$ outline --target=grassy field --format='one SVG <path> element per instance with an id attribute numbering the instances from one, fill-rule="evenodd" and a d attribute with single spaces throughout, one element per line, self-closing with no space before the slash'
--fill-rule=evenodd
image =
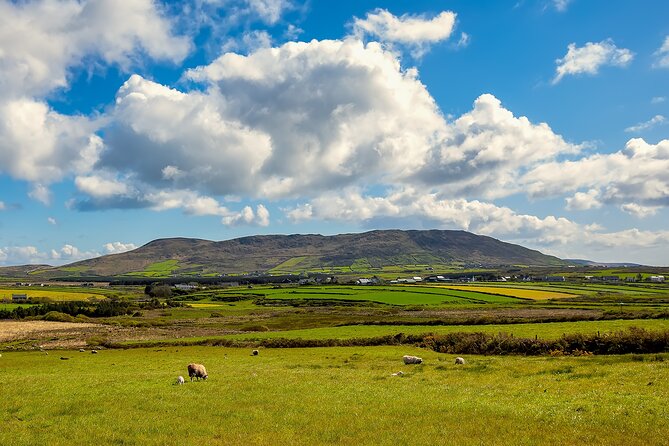
<path id="1" fill-rule="evenodd" d="M 492 334 L 504 333 L 519 337 L 550 339 L 556 339 L 567 333 L 572 334 L 576 333 L 589 334 L 610 332 L 623 330 L 632 327 L 636 327 L 651 330 L 669 330 L 669 319 L 649 319 L 647 320 L 617 320 L 513 324 L 427 326 L 415 325 L 361 325 L 267 332 L 258 332 L 230 335 L 224 337 L 232 339 L 258 340 L 276 338 L 299 339 L 344 339 L 377 337 L 401 333 L 408 334 L 424 334 L 428 333 L 441 334 L 460 332 L 480 332 Z"/>
<path id="2" fill-rule="evenodd" d="M 668 355 L 588 357 L 466 357 L 467 365 L 455 367 L 452 356 L 408 347 L 386 347 L 262 350 L 259 356 L 250 356 L 249 350 L 208 347 L 101 351 L 98 355 L 68 351 L 46 356 L 38 352 L 5 352 L 0 360 L 0 411 L 3 415 L 0 444 L 23 445 L 117 444 L 134 445 L 191 444 L 315 445 L 401 444 L 662 445 L 669 436 L 669 378 Z M 172 385 L 177 375 L 186 375 L 186 365 L 192 361 L 206 364 L 210 379 L 178 386 Z M 406 366 L 400 361 L 403 354 L 417 354 L 425 359 L 424 365 Z M 406 373 L 400 377 L 390 375 L 400 370 Z"/>
<path id="3" fill-rule="evenodd" d="M 354 287 L 338 286 L 336 287 L 268 288 L 258 288 L 242 290 L 232 290 L 222 294 L 251 295 L 260 296 L 272 299 L 292 300 L 297 299 L 323 299 L 353 301 L 365 301 L 393 305 L 430 305 L 453 304 L 485 304 L 496 303 L 503 304 L 507 303 L 512 304 L 522 302 L 516 298 L 473 291 L 466 291 L 433 287 L 409 286 L 387 286 L 383 287 L 369 286 L 360 286 Z"/>
<path id="4" fill-rule="evenodd" d="M 105 299 L 104 295 L 83 289 L 66 289 L 34 287 L 23 287 L 21 288 L 0 288 L 0 299 L 6 299 L 11 300 L 13 294 L 26 294 L 31 299 L 44 299 L 50 301 L 83 301 L 91 299 Z"/>

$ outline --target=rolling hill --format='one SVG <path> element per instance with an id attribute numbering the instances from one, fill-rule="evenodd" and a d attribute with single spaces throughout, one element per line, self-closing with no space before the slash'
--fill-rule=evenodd
<path id="1" fill-rule="evenodd" d="M 244 237 L 225 241 L 214 241 L 186 238 L 158 239 L 132 251 L 85 260 L 61 267 L 41 269 L 31 274 L 44 277 L 68 277 L 117 276 L 168 277 L 172 275 L 196 275 L 211 276 L 258 272 L 278 274 L 304 272 L 357 272 L 366 273 L 418 265 L 435 267 L 520 265 L 533 266 L 562 266 L 568 264 L 563 260 L 517 245 L 463 231 L 429 230 L 377 230 L 363 233 L 327 236 L 319 235 L 264 235 Z"/>

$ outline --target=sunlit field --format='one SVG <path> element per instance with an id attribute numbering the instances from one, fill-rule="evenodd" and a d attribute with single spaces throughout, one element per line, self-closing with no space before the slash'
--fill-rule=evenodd
<path id="1" fill-rule="evenodd" d="M 0 443 L 13 445 L 128 444 L 297 444 L 302 445 L 325 444 L 427 444 L 640 445 L 665 444 L 669 434 L 668 386 L 669 358 L 665 355 L 637 355 L 594 357 L 491 357 L 467 356 L 465 366 L 454 365 L 454 356 L 407 347 L 326 348 L 312 349 L 262 349 L 259 356 L 250 356 L 250 350 L 209 347 L 184 347 L 159 349 L 105 350 L 96 355 L 65 350 L 46 356 L 39 352 L 4 353 L 0 361 L 0 410 L 4 415 Z M 206 365 L 210 379 L 190 383 L 185 366 L 192 361 Z M 403 354 L 417 354 L 425 360 L 423 365 L 403 365 Z M 186 385 L 173 385 L 178 374 L 187 377 Z M 404 376 L 391 376 L 401 370 Z"/>

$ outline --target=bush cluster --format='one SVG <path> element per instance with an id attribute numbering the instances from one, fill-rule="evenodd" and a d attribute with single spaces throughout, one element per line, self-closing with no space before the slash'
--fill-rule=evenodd
<path id="1" fill-rule="evenodd" d="M 0 310 L 0 319 L 22 319 L 30 317 L 43 316 L 51 312 L 55 312 L 71 316 L 77 316 L 81 315 L 94 318 L 119 316 L 124 315 L 131 315 L 140 310 L 148 310 L 179 306 L 183 306 L 182 303 L 169 300 L 163 303 L 156 299 L 146 302 L 139 303 L 133 302 L 107 299 L 99 302 L 80 302 L 82 301 L 48 303 L 26 307 L 18 307 L 12 310 Z"/>
<path id="2" fill-rule="evenodd" d="M 443 335 L 426 336 L 420 345 L 442 353 L 493 355 L 515 354 L 526 355 L 574 355 L 603 354 L 656 353 L 669 352 L 669 330 L 661 331 L 650 331 L 639 328 L 633 327 L 627 330 L 602 334 L 567 334 L 555 340 L 520 338 L 505 334 L 494 335 L 482 333 L 451 333 Z"/>

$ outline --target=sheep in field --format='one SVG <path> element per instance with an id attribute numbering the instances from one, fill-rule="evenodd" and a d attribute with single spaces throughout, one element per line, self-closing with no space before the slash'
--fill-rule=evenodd
<path id="1" fill-rule="evenodd" d="M 182 376 L 178 376 L 177 378 L 176 385 L 181 385 L 185 383 L 184 377 Z"/>
<path id="2" fill-rule="evenodd" d="M 423 362 L 422 358 L 414 356 L 406 355 L 403 358 L 404 364 L 408 365 L 409 364 L 420 364 Z"/>
<path id="3" fill-rule="evenodd" d="M 192 363 L 188 365 L 188 374 L 192 382 L 194 377 L 199 380 L 201 378 L 206 380 L 208 376 L 205 367 L 201 364 Z"/>
<path id="4" fill-rule="evenodd" d="M 259 351 L 257 349 L 252 351 L 252 355 L 255 356 L 259 355 Z"/>
<path id="5" fill-rule="evenodd" d="M 460 357 L 456 357 L 455 360 L 455 364 L 458 365 L 464 365 L 465 363 L 465 362 L 464 358 Z"/>

